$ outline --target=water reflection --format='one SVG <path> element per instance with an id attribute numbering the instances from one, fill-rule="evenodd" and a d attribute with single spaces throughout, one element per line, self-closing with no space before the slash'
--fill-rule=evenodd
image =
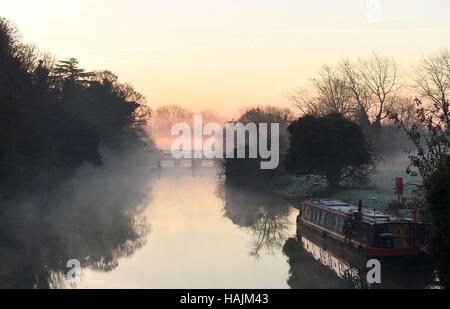
<path id="1" fill-rule="evenodd" d="M 288 236 L 292 226 L 289 216 L 291 212 L 291 208 L 288 202 L 276 195 L 263 192 L 257 192 L 253 190 L 248 190 L 240 189 L 224 185 L 222 195 L 225 202 L 224 207 L 225 216 L 231 220 L 236 225 L 246 228 L 251 233 L 252 237 L 250 245 L 250 255 L 258 257 L 264 249 L 266 253 L 273 254 L 280 250 Z"/>
<path id="2" fill-rule="evenodd" d="M 147 243 L 143 248 L 135 252 L 132 259 L 124 259 L 112 273 L 103 273 L 88 271 L 83 272 L 80 288 L 287 288 L 286 278 L 288 273 L 288 266 L 280 248 L 276 249 L 273 254 L 267 254 L 265 247 L 260 250 L 259 258 L 249 255 L 249 247 L 256 239 L 250 226 L 263 219 L 266 211 L 257 209 L 267 203 L 260 203 L 259 207 L 243 200 L 244 205 L 225 204 L 225 200 L 218 194 L 217 171 L 212 168 L 201 168 L 194 178 L 189 168 L 164 168 L 158 181 L 153 186 L 153 198 L 144 212 L 151 223 L 152 231 Z M 239 212 L 246 218 L 254 217 L 250 214 L 255 210 L 258 219 L 252 223 L 247 219 L 241 221 L 237 213 L 234 222 L 248 222 L 246 226 L 234 224 L 226 214 L 226 208 L 234 212 Z M 282 232 L 286 236 L 295 234 L 295 214 L 286 219 L 291 222 L 289 231 Z M 289 207 L 282 207 L 287 214 Z"/>
<path id="3" fill-rule="evenodd" d="M 104 272 L 111 271 L 117 267 L 121 258 L 130 256 L 145 244 L 150 227 L 142 216 L 144 201 L 148 199 L 150 190 L 149 171 L 130 158 L 108 158 L 108 163 L 115 168 L 94 170 L 88 167 L 82 168 L 74 179 L 64 183 L 49 194 L 33 195 L 0 206 L 0 288 L 55 288 L 67 287 L 65 276 L 68 270 L 66 263 L 72 259 L 79 259 L 82 267 Z"/>
<path id="4" fill-rule="evenodd" d="M 295 218 L 298 212 L 282 198 L 265 192 L 223 186 L 218 183 L 216 169 L 198 169 L 194 175 L 190 169 L 162 169 L 159 180 L 154 182 L 151 177 L 154 173 L 144 164 L 133 164 L 112 162 L 115 171 L 82 169 L 76 178 L 60 187 L 50 196 L 36 196 L 0 207 L 0 288 L 32 288 L 65 287 L 66 262 L 71 259 L 79 259 L 83 267 L 81 288 L 335 288 L 356 287 L 362 268 L 349 262 L 319 241 L 300 234 L 295 237 Z M 404 274 L 404 280 L 397 285 L 407 287 L 425 287 L 433 278 L 431 273 L 415 274 L 417 279 Z"/>
<path id="5" fill-rule="evenodd" d="M 283 252 L 288 258 L 288 262 L 290 267 L 289 276 L 287 282 L 291 289 L 315 289 L 338 288 L 342 289 L 347 287 L 344 281 L 340 280 L 337 276 L 326 267 L 320 263 L 310 254 L 304 249 L 302 243 L 296 238 L 289 238 L 284 245 Z"/>
<path id="6" fill-rule="evenodd" d="M 419 267 L 412 268 L 407 265 L 392 265 L 381 260 L 381 284 L 373 283 L 369 284 L 366 279 L 368 267 L 366 267 L 367 259 L 362 256 L 352 256 L 349 252 L 342 248 L 338 249 L 326 243 L 326 241 L 317 239 L 306 234 L 298 233 L 297 237 L 289 238 L 283 246 L 283 252 L 287 257 L 290 268 L 288 282 L 289 286 L 294 289 L 313 289 L 348 288 L 355 289 L 378 288 L 404 288 L 423 289 L 433 284 L 435 278 L 432 264 L 423 262 Z"/>

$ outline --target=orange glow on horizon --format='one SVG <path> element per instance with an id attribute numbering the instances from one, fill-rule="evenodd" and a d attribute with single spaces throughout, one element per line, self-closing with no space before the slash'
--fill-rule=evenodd
<path id="1" fill-rule="evenodd" d="M 183 1 L 137 0 L 129 2 L 120 1 L 52 0 L 35 1 L 27 0 L 2 0 L 0 4 L 1 15 L 15 22 L 23 34 L 25 41 L 35 43 L 41 50 L 51 52 L 59 59 L 74 57 L 80 59 L 80 65 L 88 70 L 108 69 L 118 74 L 121 81 L 130 83 L 147 98 L 148 104 L 154 109 L 160 106 L 176 104 L 195 112 L 208 108 L 230 119 L 237 116 L 241 107 L 260 105 L 291 106 L 285 94 L 300 86 L 305 87 L 323 63 L 333 64 L 343 57 L 357 58 L 369 55 L 373 51 L 396 58 L 405 69 L 425 55 L 450 46 L 450 22 L 446 16 L 450 9 L 449 1 L 432 0 L 425 2 L 417 0 L 380 1 L 379 13 L 365 1 L 350 0 L 344 3 L 328 0 L 318 1 L 257 1 L 253 0 L 233 1 L 219 0 L 215 1 L 199 0 Z"/>

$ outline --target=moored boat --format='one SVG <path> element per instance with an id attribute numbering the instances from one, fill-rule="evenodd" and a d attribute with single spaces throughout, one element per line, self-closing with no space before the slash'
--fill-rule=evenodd
<path id="1" fill-rule="evenodd" d="M 386 267 L 385 263 L 381 263 L 380 276 L 380 282 L 376 283 L 370 283 L 367 278 L 368 271 L 367 264 L 367 260 L 356 254 L 343 254 L 342 250 L 338 250 L 331 248 L 324 243 L 321 239 L 313 239 L 305 235 L 298 235 L 296 240 L 300 247 L 298 249 L 308 254 L 330 271 L 336 275 L 342 281 L 343 287 L 360 289 L 371 288 L 383 288 L 394 289 L 398 288 L 402 289 L 407 288 L 419 289 L 428 288 L 436 280 L 433 267 L 426 268 L 404 269 Z M 320 274 L 322 281 L 320 285 L 323 288 L 336 288 L 335 282 L 328 276 L 321 271 Z M 290 267 L 297 267 L 294 271 L 298 271 L 297 268 L 302 266 L 297 264 Z M 304 267 L 311 267 L 304 259 L 305 264 Z"/>
<path id="2" fill-rule="evenodd" d="M 364 208 L 361 201 L 358 206 L 338 200 L 326 199 L 311 199 L 303 202 L 297 221 L 297 234 L 307 235 L 311 238 L 322 242 L 324 246 L 331 247 L 339 253 L 359 264 L 360 260 L 366 260 L 372 258 L 376 258 L 388 265 L 402 268 L 422 266 L 430 264 L 423 262 L 429 260 L 426 250 L 426 242 L 429 225 L 406 218 L 400 217 L 370 209 Z"/>

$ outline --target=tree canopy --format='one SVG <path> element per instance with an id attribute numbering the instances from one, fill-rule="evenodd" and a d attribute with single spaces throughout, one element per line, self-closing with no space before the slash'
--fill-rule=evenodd
<path id="1" fill-rule="evenodd" d="M 222 165 L 222 173 L 225 177 L 225 184 L 233 187 L 246 188 L 252 190 L 258 190 L 271 191 L 281 182 L 285 172 L 283 164 L 279 164 L 277 168 L 273 170 L 264 170 L 260 168 L 260 163 L 263 159 L 259 156 L 255 158 L 237 159 L 237 149 L 234 149 L 235 153 L 234 158 L 225 158 Z M 291 112 L 287 109 L 279 108 L 271 106 L 259 107 L 250 108 L 243 113 L 237 120 L 231 122 L 245 124 L 253 123 L 257 125 L 257 133 L 259 137 L 259 133 L 258 123 L 268 123 L 267 131 L 270 132 L 271 128 L 270 124 L 275 123 L 279 124 L 280 133 L 279 142 L 280 160 L 283 160 L 284 156 L 287 151 L 288 145 L 287 128 L 292 117 Z M 249 154 L 249 137 L 246 137 L 246 153 Z M 271 149 L 270 133 L 268 133 L 268 145 Z"/>
<path id="2" fill-rule="evenodd" d="M 87 163 L 97 166 L 102 164 L 100 144 L 119 150 L 124 141 L 142 142 L 146 137 L 144 126 L 150 110 L 145 104 L 145 99 L 129 85 L 119 83 L 117 76 L 109 72 L 87 72 L 79 66 L 78 61 L 73 58 L 61 61 L 55 65 L 48 55 L 41 54 L 32 46 L 21 43 L 18 29 L 6 19 L 0 18 L 0 201 L 30 191 L 51 187 L 60 180 L 70 175 L 80 164 Z"/>
<path id="3" fill-rule="evenodd" d="M 342 181 L 361 183 L 367 180 L 368 176 L 373 169 L 374 165 L 374 160 L 371 153 L 371 147 L 365 138 L 359 125 L 345 118 L 340 114 L 336 113 L 332 113 L 325 116 L 319 117 L 310 115 L 302 117 L 292 122 L 288 128 L 290 135 L 290 147 L 285 162 L 286 169 L 292 174 L 303 175 L 319 174 L 326 176 L 331 187 L 336 188 Z"/>
<path id="4" fill-rule="evenodd" d="M 450 199 L 450 155 L 446 155 L 434 173 L 425 180 L 424 185 L 426 191 L 425 195 L 431 215 L 434 229 L 431 236 L 431 253 L 435 261 L 440 283 L 445 288 L 449 288 L 450 280 Z"/>

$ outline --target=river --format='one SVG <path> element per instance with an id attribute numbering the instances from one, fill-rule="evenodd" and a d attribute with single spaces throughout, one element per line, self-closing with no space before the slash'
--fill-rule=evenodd
<path id="1" fill-rule="evenodd" d="M 147 164 L 134 164 L 142 161 L 138 154 L 131 157 L 111 159 L 107 169 L 81 168 L 75 177 L 59 186 L 49 195 L 33 194 L 4 205 L 0 210 L 0 288 L 179 288 L 230 288 L 271 288 L 276 289 L 299 288 L 346 288 L 351 287 L 323 262 L 323 251 L 318 243 L 313 246 L 318 253 L 314 257 L 304 245 L 310 243 L 308 239 L 295 239 L 298 210 L 279 196 L 263 192 L 250 193 L 247 189 L 224 187 L 215 167 L 202 167 L 194 169 L 187 167 L 169 167 L 156 171 Z M 414 278 L 408 281 L 415 287 L 426 287 L 433 279 L 433 273 L 406 273 Z M 75 284 L 67 282 L 72 267 L 66 263 L 76 260 L 80 263 L 79 281 Z M 336 260 L 345 265 L 346 261 L 331 257 L 325 260 Z"/>
<path id="2" fill-rule="evenodd" d="M 194 177 L 189 169 L 176 171 L 164 170 L 160 179 L 154 183 L 152 197 L 143 214 L 151 227 L 145 245 L 130 257 L 119 261 L 119 265 L 111 272 L 101 272 L 83 269 L 80 288 L 288 288 L 287 282 L 289 266 L 280 248 L 262 248 L 258 256 L 252 255 L 252 245 L 255 241 L 255 232 L 249 227 L 245 227 L 235 224 L 226 216 L 224 208 L 225 202 L 219 196 L 216 169 L 202 169 Z M 294 235 L 296 211 L 292 210 L 287 218 L 290 224 L 288 230 L 284 231 L 287 236 Z M 246 205 L 240 205 L 245 209 Z"/>

